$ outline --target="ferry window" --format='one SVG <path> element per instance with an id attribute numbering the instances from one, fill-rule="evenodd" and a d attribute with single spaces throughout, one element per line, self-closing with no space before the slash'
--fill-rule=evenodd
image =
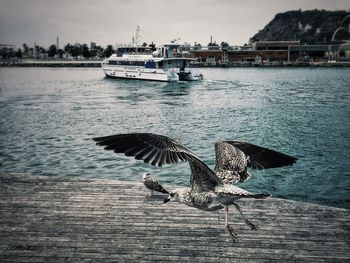
<path id="1" fill-rule="evenodd" d="M 172 61 L 168 61 L 168 64 L 172 64 Z"/>
<path id="2" fill-rule="evenodd" d="M 128 65 L 133 66 L 144 66 L 144 62 L 142 61 L 121 61 L 117 64 L 121 65 L 125 65 L 130 66 Z"/>
<path id="3" fill-rule="evenodd" d="M 145 64 L 145 68 L 156 68 L 156 63 L 153 61 L 147 61 Z"/>
<path id="4" fill-rule="evenodd" d="M 142 61 L 137 61 L 133 62 L 133 65 L 138 66 L 143 66 L 144 64 L 144 62 Z"/>

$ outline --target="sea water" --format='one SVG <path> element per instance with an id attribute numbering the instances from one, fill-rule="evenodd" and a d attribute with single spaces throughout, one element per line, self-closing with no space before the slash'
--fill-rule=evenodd
<path id="1" fill-rule="evenodd" d="M 123 155 L 104 150 L 92 141 L 92 137 L 133 132 L 153 132 L 174 138 L 189 148 L 211 167 L 215 166 L 214 143 L 219 140 L 237 140 L 250 142 L 297 157 L 298 161 L 293 166 L 257 171 L 250 169 L 251 179 L 238 185 L 245 189 L 258 192 L 267 192 L 276 197 L 350 208 L 350 68 L 201 68 L 206 80 L 195 82 L 163 83 L 132 80 L 118 80 L 105 78 L 100 68 L 0 68 L 0 173 L 15 172 L 49 176 L 65 176 L 85 178 L 106 178 L 119 180 L 140 181 L 142 172 L 150 172 L 161 182 L 189 186 L 190 170 L 188 164 L 166 165 L 160 168 L 152 166 Z"/>

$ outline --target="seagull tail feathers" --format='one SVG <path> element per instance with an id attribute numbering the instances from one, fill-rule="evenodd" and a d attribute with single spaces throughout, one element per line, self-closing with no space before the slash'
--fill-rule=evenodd
<path id="1" fill-rule="evenodd" d="M 162 185 L 159 190 L 159 192 L 166 194 L 170 194 Z"/>

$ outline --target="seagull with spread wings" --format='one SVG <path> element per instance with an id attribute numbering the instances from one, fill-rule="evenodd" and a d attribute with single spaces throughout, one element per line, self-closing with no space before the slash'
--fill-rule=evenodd
<path id="1" fill-rule="evenodd" d="M 228 206 L 234 205 L 247 225 L 253 230 L 259 229 L 244 216 L 239 205 L 235 202 L 242 198 L 249 198 L 262 199 L 271 195 L 263 193 L 252 193 L 244 190 L 234 185 L 235 182 L 242 182 L 247 180 L 250 176 L 246 168 L 260 169 L 280 167 L 293 164 L 298 159 L 282 153 L 245 142 L 231 141 L 222 141 L 215 143 L 216 161 L 216 165 L 213 171 L 191 151 L 183 145 L 168 137 L 161 135 L 150 133 L 130 133 L 94 138 L 98 145 L 105 146 L 105 150 L 112 150 L 117 153 L 123 153 L 127 156 L 134 156 L 136 160 L 141 160 L 154 166 L 188 161 L 190 166 L 191 172 L 190 183 L 191 187 L 178 189 L 171 191 L 168 197 L 164 202 L 172 200 L 183 203 L 189 206 L 208 211 L 212 211 L 225 208 L 225 226 L 235 242 L 236 236 L 233 229 L 228 222 Z"/>

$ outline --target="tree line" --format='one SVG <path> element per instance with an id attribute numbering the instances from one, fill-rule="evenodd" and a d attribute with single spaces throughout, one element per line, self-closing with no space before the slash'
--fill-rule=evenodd
<path id="1" fill-rule="evenodd" d="M 50 45 L 46 50 L 43 46 L 35 45 L 34 47 L 30 47 L 24 43 L 21 48 L 15 49 L 11 47 L 4 47 L 0 49 L 0 57 L 4 59 L 17 58 L 21 59 L 25 57 L 32 58 L 65 58 L 69 57 L 74 58 L 82 57 L 86 59 L 93 58 L 105 58 L 109 56 L 114 53 L 114 49 L 112 45 L 107 45 L 106 48 L 96 45 L 90 48 L 89 48 L 87 44 L 75 44 L 73 45 L 69 43 L 65 45 L 63 49 L 57 48 L 57 45 Z"/>
<path id="2" fill-rule="evenodd" d="M 59 59 L 68 58 L 82 58 L 86 59 L 93 58 L 105 58 L 111 56 L 115 51 L 112 45 L 108 45 L 104 48 L 98 45 L 93 45 L 90 47 L 86 44 L 72 44 L 68 43 L 61 49 L 54 45 L 50 45 L 46 50 L 43 46 L 36 45 L 33 47 L 29 47 L 25 42 L 21 48 L 15 49 L 11 47 L 4 47 L 0 49 L 0 58 L 4 59 L 17 58 L 19 59 L 24 58 L 61 58 Z M 156 45 L 152 42 L 151 44 L 143 43 L 142 46 L 149 46 L 152 50 L 156 50 Z"/>
<path id="3" fill-rule="evenodd" d="M 98 45 L 93 45 L 90 47 L 86 44 L 72 44 L 68 43 L 62 49 L 53 44 L 46 49 L 42 46 L 36 45 L 33 47 L 29 47 L 25 42 L 21 48 L 15 49 L 11 47 L 4 47 L 0 49 L 0 59 L 23 58 L 58 58 L 60 59 L 71 58 L 75 59 L 80 58 L 88 59 L 93 58 L 99 59 L 100 58 L 105 58 L 111 56 L 115 51 L 112 45 L 108 45 L 104 48 Z M 226 42 L 223 42 L 219 45 L 215 41 L 207 44 L 207 46 L 210 50 L 215 49 L 228 50 L 230 45 Z M 150 47 L 152 51 L 156 50 L 156 45 L 152 42 L 151 44 L 143 43 L 142 46 L 145 47 Z M 201 49 L 201 44 L 196 42 L 195 41 L 194 49 Z M 186 50 L 190 50 L 190 46 L 189 43 L 187 49 L 183 47 Z"/>

